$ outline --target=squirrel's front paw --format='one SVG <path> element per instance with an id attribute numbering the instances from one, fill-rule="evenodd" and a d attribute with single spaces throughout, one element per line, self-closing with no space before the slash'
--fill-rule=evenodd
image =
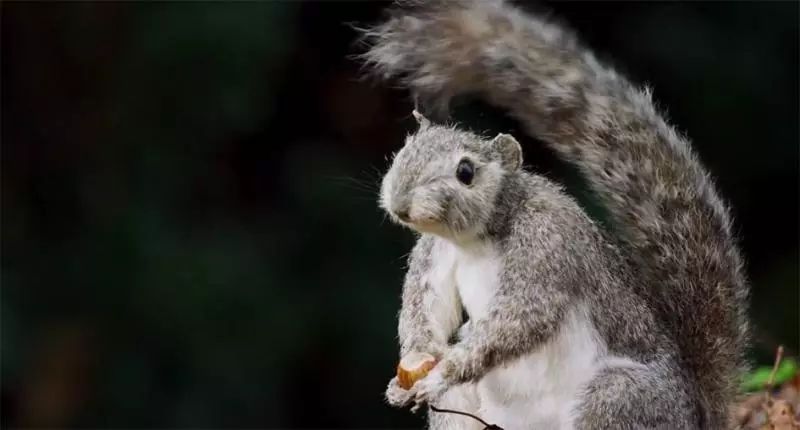
<path id="1" fill-rule="evenodd" d="M 410 403 L 414 396 L 417 388 L 415 386 L 408 390 L 403 389 L 398 382 L 398 377 L 393 377 L 389 383 L 385 395 L 386 400 L 391 406 L 398 407 L 403 407 Z"/>
<path id="2" fill-rule="evenodd" d="M 415 412 L 425 403 L 429 403 L 436 402 L 449 387 L 440 370 L 434 368 L 427 376 L 419 381 L 412 387 L 416 392 L 414 395 L 414 405 L 411 410 Z"/>

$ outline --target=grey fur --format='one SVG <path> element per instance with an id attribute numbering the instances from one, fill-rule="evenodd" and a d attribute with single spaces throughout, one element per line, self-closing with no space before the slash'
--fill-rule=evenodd
<path id="1" fill-rule="evenodd" d="M 616 237 L 607 237 L 555 184 L 517 169 L 491 142 L 454 128 L 426 125 L 407 142 L 384 179 L 383 204 L 421 184 L 439 184 L 420 200 L 434 219 L 444 221 L 445 231 L 424 231 L 411 257 L 400 317 L 401 351 L 430 350 L 443 357 L 448 376 L 455 383 L 478 379 L 490 368 L 537 347 L 557 327 L 567 303 L 582 299 L 591 304 L 592 318 L 611 349 L 648 364 L 646 370 L 624 370 L 599 376 L 588 388 L 580 408 L 580 428 L 725 428 L 748 338 L 747 311 L 748 286 L 726 208 L 686 139 L 678 135 L 655 110 L 648 90 L 637 89 L 583 48 L 572 34 L 557 25 L 529 15 L 499 0 L 434 2 L 409 9 L 397 9 L 387 22 L 364 32 L 370 48 L 363 58 L 383 78 L 398 78 L 420 96 L 445 109 L 450 97 L 471 91 L 506 109 L 565 159 L 577 165 L 610 212 Z M 491 319 L 476 321 L 469 334 L 452 347 L 426 329 L 427 323 L 418 308 L 429 288 L 420 283 L 433 242 L 443 235 L 457 241 L 474 234 L 496 243 L 503 257 L 501 291 Z M 451 178 L 459 157 L 467 150 L 488 167 L 482 180 L 467 191 Z"/>

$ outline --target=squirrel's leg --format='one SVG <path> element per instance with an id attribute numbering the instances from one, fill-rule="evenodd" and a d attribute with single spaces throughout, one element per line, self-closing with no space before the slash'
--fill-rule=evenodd
<path id="1" fill-rule="evenodd" d="M 479 400 L 475 385 L 471 383 L 467 383 L 454 386 L 448 389 L 436 403 L 435 407 L 469 413 L 475 415 L 479 415 Z M 455 414 L 434 411 L 429 409 L 428 416 L 429 430 L 481 430 L 483 427 L 480 422 L 469 417 Z"/>
<path id="2" fill-rule="evenodd" d="M 614 428 L 672 430 L 699 429 L 696 411 L 686 390 L 687 385 L 677 374 L 676 366 L 662 363 L 645 365 L 641 364 L 605 368 L 592 380 L 586 389 L 576 409 L 575 430 L 609 429 Z"/>

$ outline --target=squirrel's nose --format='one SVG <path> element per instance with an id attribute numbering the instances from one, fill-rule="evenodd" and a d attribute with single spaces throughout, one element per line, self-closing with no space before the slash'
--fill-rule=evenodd
<path id="1" fill-rule="evenodd" d="M 407 222 L 410 220 L 408 208 L 401 208 L 403 209 L 398 209 L 394 211 L 395 215 L 400 219 L 405 222 Z"/>

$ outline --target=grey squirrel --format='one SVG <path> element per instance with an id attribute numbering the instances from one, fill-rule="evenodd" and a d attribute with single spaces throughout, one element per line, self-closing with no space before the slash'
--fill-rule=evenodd
<path id="1" fill-rule="evenodd" d="M 506 429 L 719 429 L 729 427 L 728 414 L 748 341 L 747 305 L 748 289 L 728 212 L 686 139 L 669 126 L 653 105 L 649 90 L 640 90 L 600 62 L 563 27 L 527 13 L 501 0 L 411 2 L 393 10 L 388 20 L 364 32 L 369 47 L 363 57 L 373 73 L 385 79 L 398 79 L 418 96 L 444 110 L 452 97 L 471 92 L 506 110 L 561 157 L 577 166 L 610 214 L 611 232 L 601 229 L 558 184 L 522 169 L 521 148 L 513 137 L 501 134 L 491 140 L 452 126 L 435 125 L 415 111 L 420 128 L 397 154 L 381 185 L 380 202 L 392 219 L 419 233 L 404 282 L 398 332 L 401 356 L 413 351 L 432 353 L 439 361 L 430 373 L 406 391 L 392 378 L 386 392 L 387 402 L 396 406 L 432 404 L 473 413 Z M 466 418 L 430 414 L 431 429 L 471 428 L 475 425 Z M 462 307 L 469 317 L 464 326 Z"/>

